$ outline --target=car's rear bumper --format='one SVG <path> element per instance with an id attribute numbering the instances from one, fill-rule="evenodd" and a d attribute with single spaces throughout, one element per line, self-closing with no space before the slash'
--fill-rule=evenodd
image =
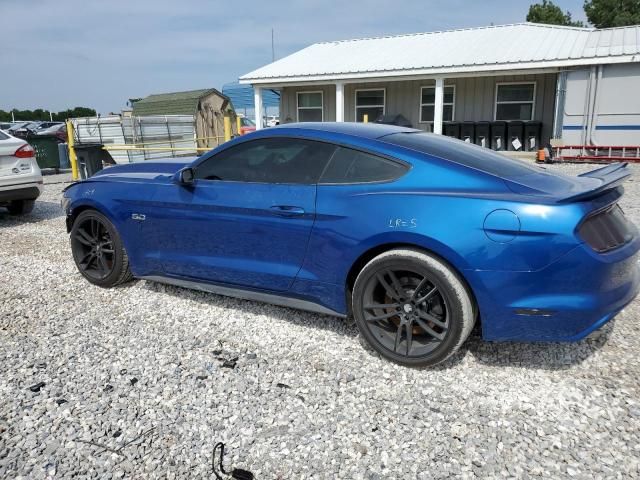
<path id="1" fill-rule="evenodd" d="M 27 184 L 8 185 L 0 186 L 0 202 L 7 202 L 17 200 L 35 200 L 40 196 L 43 187 L 41 183 L 25 183 Z"/>
<path id="2" fill-rule="evenodd" d="M 533 272 L 473 272 L 476 295 L 481 313 L 483 337 L 488 340 L 533 341 L 576 341 L 585 337 L 611 319 L 630 302 L 634 299 L 640 289 L 640 269 L 638 264 L 640 245 L 640 236 L 624 246 L 606 254 L 598 254 L 585 245 L 578 246 L 544 269 Z"/>

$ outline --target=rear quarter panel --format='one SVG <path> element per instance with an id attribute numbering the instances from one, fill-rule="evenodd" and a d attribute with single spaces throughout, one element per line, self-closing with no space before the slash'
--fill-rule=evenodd
<path id="1" fill-rule="evenodd" d="M 510 192 L 500 180 L 456 165 L 446 165 L 436 161 L 417 165 L 401 179 L 388 183 L 349 185 L 318 185 L 316 219 L 306 260 L 297 278 L 309 281 L 345 286 L 349 270 L 359 258 L 374 248 L 385 245 L 411 245 L 431 251 L 451 264 L 466 280 L 474 291 L 485 288 L 474 273 L 485 270 L 528 271 L 540 270 L 579 244 L 573 230 L 584 213 L 583 209 L 575 205 L 538 205 Z M 483 227 L 488 213 L 501 209 L 508 210 L 518 218 L 519 232 L 506 232 L 503 238 L 490 239 Z"/>

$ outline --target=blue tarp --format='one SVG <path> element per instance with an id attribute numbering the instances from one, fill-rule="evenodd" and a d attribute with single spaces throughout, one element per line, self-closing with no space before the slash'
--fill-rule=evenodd
<path id="1" fill-rule="evenodd" d="M 224 84 L 221 92 L 225 95 L 230 98 L 236 111 L 241 111 L 245 109 L 249 109 L 253 110 L 254 106 L 254 90 L 252 86 L 247 84 L 240 84 L 236 82 Z M 279 107 L 279 103 L 280 97 L 279 92 L 267 89 L 263 89 L 263 105 L 265 109 L 272 107 Z"/>

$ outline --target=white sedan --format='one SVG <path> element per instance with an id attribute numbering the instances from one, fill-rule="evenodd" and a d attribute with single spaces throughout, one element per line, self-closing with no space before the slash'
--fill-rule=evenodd
<path id="1" fill-rule="evenodd" d="M 43 181 L 41 172 L 36 160 L 34 148 L 25 141 L 0 130 L 0 207 L 5 206 L 10 213 L 16 215 L 29 213 L 33 210 L 36 198 L 41 194 Z"/>

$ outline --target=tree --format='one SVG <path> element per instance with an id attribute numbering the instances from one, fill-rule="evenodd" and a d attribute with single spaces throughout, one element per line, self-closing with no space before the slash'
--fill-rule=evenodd
<path id="1" fill-rule="evenodd" d="M 592 0 L 590 1 L 585 1 L 584 6 L 585 13 L 589 22 L 597 28 L 606 28 L 640 24 L 640 0 Z"/>
<path id="2" fill-rule="evenodd" d="M 53 116 L 54 120 L 59 121 L 63 121 L 71 118 L 92 117 L 96 116 L 96 112 L 94 109 L 83 107 L 74 107 L 76 108 L 54 113 Z"/>
<path id="3" fill-rule="evenodd" d="M 50 118 L 49 110 L 37 109 L 32 111 L 30 110 L 20 110 L 15 109 L 7 111 L 0 110 L 0 121 L 12 121 L 12 112 L 16 121 L 48 121 Z M 91 117 L 96 116 L 96 112 L 94 109 L 83 107 L 75 107 L 74 109 L 58 112 L 52 112 L 51 118 L 55 121 L 63 121 L 70 118 Z"/>
<path id="4" fill-rule="evenodd" d="M 529 22 L 548 24 L 581 27 L 585 25 L 580 21 L 573 21 L 570 12 L 564 12 L 550 0 L 542 0 L 542 3 L 532 4 L 529 9 L 526 19 Z"/>

